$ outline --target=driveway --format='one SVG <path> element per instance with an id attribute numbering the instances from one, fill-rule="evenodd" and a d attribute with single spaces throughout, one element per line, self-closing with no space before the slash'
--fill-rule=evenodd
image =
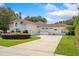
<path id="1" fill-rule="evenodd" d="M 51 56 L 55 55 L 53 54 L 56 48 L 62 37 L 63 36 L 59 36 L 47 35 L 38 35 L 42 38 L 40 39 L 26 43 L 24 43 L 17 45 L 9 47 L 6 47 L 0 46 L 0 55 L 4 55 L 11 56 L 9 55 L 16 56 Z"/>

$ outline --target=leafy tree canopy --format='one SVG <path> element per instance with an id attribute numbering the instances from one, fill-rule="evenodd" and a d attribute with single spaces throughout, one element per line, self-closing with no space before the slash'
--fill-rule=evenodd
<path id="1" fill-rule="evenodd" d="M 42 21 L 43 22 L 47 22 L 46 18 L 40 17 L 42 16 L 32 17 L 29 16 L 25 17 L 25 19 L 26 20 L 34 22 Z"/>
<path id="2" fill-rule="evenodd" d="M 6 31 L 9 27 L 10 22 L 13 21 L 16 17 L 14 12 L 9 8 L 0 8 L 0 30 Z"/>

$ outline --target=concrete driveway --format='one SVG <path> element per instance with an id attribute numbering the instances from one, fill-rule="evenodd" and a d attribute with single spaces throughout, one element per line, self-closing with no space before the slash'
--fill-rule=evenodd
<path id="1" fill-rule="evenodd" d="M 42 38 L 40 39 L 26 43 L 24 43 L 17 45 L 9 47 L 6 47 L 0 46 L 0 55 L 1 55 L 4 56 L 2 55 L 13 56 L 53 56 L 54 54 L 54 52 L 56 48 L 62 37 L 63 36 L 59 36 L 47 35 L 38 35 Z"/>

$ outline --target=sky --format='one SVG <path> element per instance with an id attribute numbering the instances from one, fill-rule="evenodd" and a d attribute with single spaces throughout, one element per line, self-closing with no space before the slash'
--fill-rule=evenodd
<path id="1" fill-rule="evenodd" d="M 79 12 L 78 10 L 79 6 L 78 8 L 79 4 L 77 3 L 0 3 L 0 7 L 9 7 L 16 13 L 21 12 L 22 14 L 22 18 L 26 17 L 27 16 L 41 16 L 46 18 L 48 22 L 49 23 L 54 23 L 60 21 L 71 19 L 73 16 L 78 16 Z"/>

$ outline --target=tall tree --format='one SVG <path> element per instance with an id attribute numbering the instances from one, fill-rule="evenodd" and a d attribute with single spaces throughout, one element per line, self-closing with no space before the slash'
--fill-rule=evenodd
<path id="1" fill-rule="evenodd" d="M 15 20 L 16 16 L 15 18 L 15 13 L 9 8 L 0 8 L 0 30 L 7 31 L 8 28 L 9 30 L 9 25 L 11 21 Z"/>

